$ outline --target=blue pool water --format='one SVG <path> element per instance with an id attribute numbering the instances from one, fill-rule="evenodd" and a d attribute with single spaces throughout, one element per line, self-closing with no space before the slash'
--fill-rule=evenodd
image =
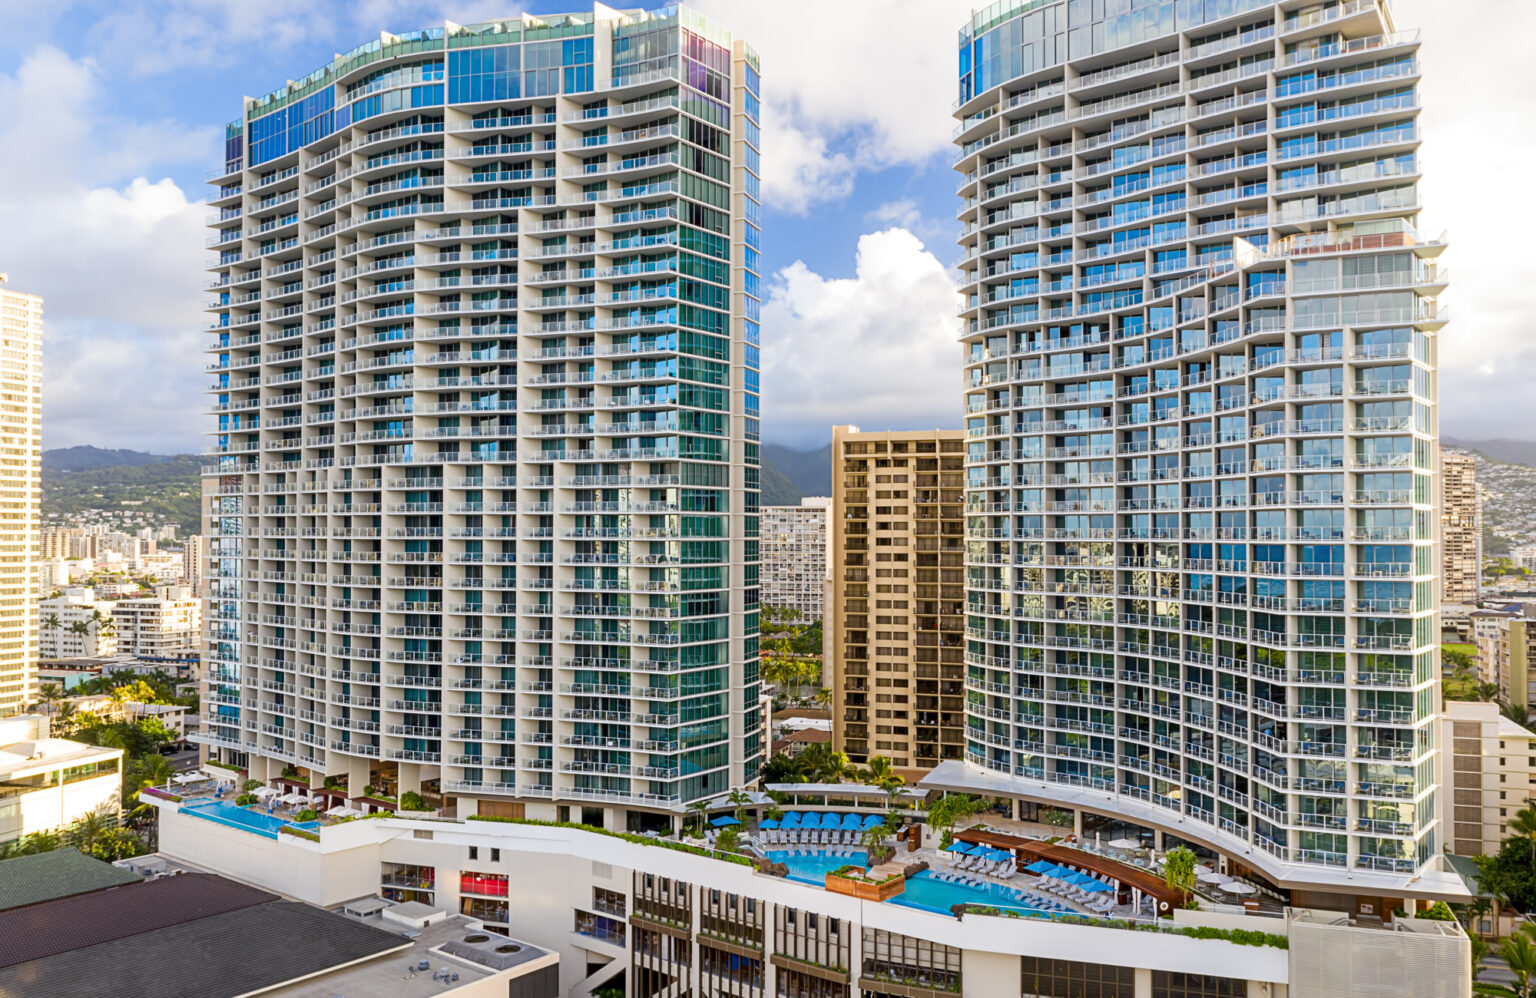
<path id="1" fill-rule="evenodd" d="M 207 820 L 273 839 L 277 838 L 278 829 L 286 825 L 308 830 L 319 826 L 319 821 L 297 823 L 258 811 L 241 807 L 229 801 L 214 801 L 182 807 L 182 812 Z"/>
<path id="2" fill-rule="evenodd" d="M 1014 888 L 993 884 L 980 888 L 948 883 L 935 879 L 930 871 L 924 871 L 906 880 L 904 893 L 887 902 L 921 910 L 948 915 L 955 904 L 977 904 L 1012 910 L 1027 914 L 1051 917 L 1053 913 L 1045 912 L 1014 899 Z M 864 864 L 867 854 L 861 850 L 854 850 L 852 857 L 822 854 L 792 855 L 787 850 L 770 850 L 765 855 L 774 862 L 784 864 L 789 870 L 789 879 L 822 887 L 826 873 L 847 864 Z"/>
<path id="3" fill-rule="evenodd" d="M 1051 915 L 1014 899 L 1013 888 L 990 884 L 985 889 L 944 882 L 935 879 L 930 871 L 924 871 L 907 879 L 903 893 L 891 899 L 888 903 L 949 915 L 953 905 L 965 903 L 985 905 L 1036 915 Z"/>
<path id="4" fill-rule="evenodd" d="M 867 853 L 863 850 L 851 850 L 851 856 L 837 856 L 826 854 L 792 855 L 786 850 L 769 850 L 766 854 L 771 861 L 785 865 L 788 869 L 790 879 L 823 887 L 826 873 L 848 864 L 864 864 L 867 860 Z"/>

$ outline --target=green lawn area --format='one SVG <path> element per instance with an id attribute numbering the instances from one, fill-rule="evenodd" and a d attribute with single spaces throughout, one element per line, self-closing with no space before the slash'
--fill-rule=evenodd
<path id="1" fill-rule="evenodd" d="M 1467 643 L 1442 643 L 1442 650 L 1460 651 L 1471 657 L 1476 657 L 1477 653 L 1477 648 L 1475 644 Z"/>
<path id="2" fill-rule="evenodd" d="M 1478 683 L 1476 676 L 1467 673 L 1445 677 L 1442 684 L 1442 690 L 1443 698 L 1448 701 L 1473 701 L 1479 699 L 1476 690 Z"/>

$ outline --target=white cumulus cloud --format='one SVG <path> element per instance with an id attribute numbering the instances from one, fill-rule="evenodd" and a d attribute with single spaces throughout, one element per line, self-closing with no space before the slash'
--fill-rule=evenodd
<path id="1" fill-rule="evenodd" d="M 0 75 L 0 148 L 13 151 L 0 159 L 0 269 L 10 272 L 10 288 L 44 296 L 44 430 L 46 447 L 91 443 L 148 450 L 195 450 L 206 419 L 199 351 L 202 345 L 203 206 L 192 202 L 172 180 L 133 175 L 156 162 L 213 161 L 214 133 L 181 128 L 173 123 L 118 121 L 95 114 L 102 88 L 95 64 L 43 46 L 27 56 L 13 75 Z"/>
<path id="2" fill-rule="evenodd" d="M 909 230 L 893 228 L 863 235 L 858 242 L 855 275 L 849 278 L 827 278 L 798 261 L 774 275 L 763 310 L 764 346 L 763 417 L 774 441 L 802 446 L 821 445 L 834 424 L 854 423 L 868 430 L 957 426 L 960 406 L 960 349 L 956 340 L 958 295 L 944 266 Z"/>

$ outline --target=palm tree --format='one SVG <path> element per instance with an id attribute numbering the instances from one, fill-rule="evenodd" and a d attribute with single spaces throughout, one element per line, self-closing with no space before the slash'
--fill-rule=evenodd
<path id="1" fill-rule="evenodd" d="M 57 613 L 51 612 L 43 619 L 43 626 L 50 629 L 56 629 L 60 627 L 61 622 Z"/>
<path id="2" fill-rule="evenodd" d="M 1525 838 L 1530 842 L 1532 863 L 1536 866 L 1536 806 L 1528 804 L 1517 812 L 1509 822 L 1509 830 L 1511 835 Z"/>
<path id="3" fill-rule="evenodd" d="M 64 838 L 67 844 L 81 852 L 89 855 L 96 844 L 108 829 L 115 827 L 115 821 L 111 820 L 100 810 L 86 813 L 65 831 Z"/>
<path id="4" fill-rule="evenodd" d="M 873 786 L 880 786 L 886 781 L 894 777 L 894 769 L 889 757 L 882 755 L 877 755 L 870 758 L 866 768 L 859 773 L 860 782 Z"/>
<path id="5" fill-rule="evenodd" d="M 733 806 L 735 819 L 739 822 L 745 823 L 745 808 L 752 803 L 750 796 L 739 787 L 731 790 L 727 797 L 727 801 Z"/>
<path id="6" fill-rule="evenodd" d="M 1528 727 L 1531 720 L 1529 707 L 1502 700 L 1498 703 L 1502 715 L 1523 727 Z"/>
<path id="7" fill-rule="evenodd" d="M 688 804 L 688 809 L 695 822 L 700 833 L 703 831 L 710 805 L 707 800 L 698 800 Z"/>
<path id="8" fill-rule="evenodd" d="M 1499 956 L 1505 961 L 1515 978 L 1515 986 L 1510 990 L 1520 998 L 1531 998 L 1532 977 L 1536 977 L 1536 936 L 1536 929 L 1529 925 L 1521 925 L 1518 929 L 1502 942 L 1498 950 Z"/>

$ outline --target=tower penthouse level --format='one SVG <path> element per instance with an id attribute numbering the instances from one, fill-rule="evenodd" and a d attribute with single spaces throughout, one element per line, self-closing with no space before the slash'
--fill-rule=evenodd
<path id="1" fill-rule="evenodd" d="M 1420 208 L 1419 35 L 1397 29 L 1384 2 L 1276 3 L 1245 0 L 1039 0 L 992 5 L 961 30 L 957 110 L 964 284 L 969 706 L 966 758 L 939 781 L 1117 816 L 1219 851 L 1279 885 L 1358 892 L 1406 889 L 1437 868 L 1442 849 L 1433 718 L 1438 705 L 1436 558 L 1437 354 L 1445 321 L 1442 241 L 1416 231 Z"/>
<path id="2" fill-rule="evenodd" d="M 354 794 L 414 791 L 493 814 L 559 817 L 638 829 L 753 777 L 764 749 L 758 691 L 758 69 L 752 49 L 685 7 L 618 11 L 599 5 L 590 12 L 385 34 L 260 99 L 246 99 L 214 177 L 210 349 L 218 437 L 207 474 L 210 592 L 203 740 L 219 760 L 319 787 L 330 776 Z"/>

